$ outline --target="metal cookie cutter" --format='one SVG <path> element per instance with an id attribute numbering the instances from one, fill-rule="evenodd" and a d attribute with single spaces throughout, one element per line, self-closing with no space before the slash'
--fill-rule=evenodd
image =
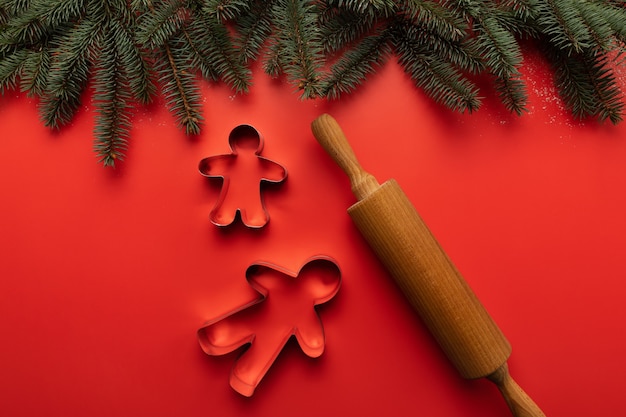
<path id="1" fill-rule="evenodd" d="M 255 389 L 271 366 L 290 337 L 294 336 L 304 353 L 310 357 L 319 357 L 323 352 L 325 344 L 325 337 L 322 323 L 315 306 L 327 302 L 335 296 L 339 289 L 341 281 L 339 268 L 332 259 L 324 256 L 318 256 L 309 259 L 296 273 L 273 264 L 262 262 L 253 264 L 246 270 L 246 280 L 259 293 L 259 297 L 251 303 L 236 308 L 232 311 L 210 321 L 198 330 L 198 338 L 203 351 L 210 355 L 223 355 L 233 351 L 246 344 L 250 345 L 235 362 L 230 378 L 231 387 L 244 396 L 252 396 Z"/>
<path id="2" fill-rule="evenodd" d="M 263 139 L 257 130 L 251 125 L 243 124 L 234 128 L 229 135 L 229 143 L 232 153 L 228 154 L 212 156 L 202 159 L 199 164 L 199 170 L 202 175 L 209 178 L 219 178 L 223 179 L 221 191 L 215 206 L 210 213 L 210 221 L 217 226 L 226 226 L 234 223 L 238 211 L 245 226 L 252 228 L 260 228 L 266 225 L 269 220 L 269 214 L 265 207 L 261 192 L 261 186 L 264 182 L 273 183 L 281 183 L 287 178 L 287 171 L 282 165 L 260 156 L 264 143 Z"/>

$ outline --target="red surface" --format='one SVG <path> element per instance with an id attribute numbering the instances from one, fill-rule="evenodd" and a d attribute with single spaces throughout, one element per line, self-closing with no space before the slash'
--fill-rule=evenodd
<path id="1" fill-rule="evenodd" d="M 451 367 L 351 224 L 345 210 L 354 202 L 346 177 L 317 144 L 310 133 L 309 123 L 322 112 L 330 112 L 341 124 L 363 166 L 381 181 L 396 178 L 443 246 L 512 343 L 511 373 L 549 416 L 607 416 L 621 414 L 626 365 L 624 320 L 626 217 L 626 123 L 617 127 L 572 121 L 556 97 L 546 65 L 530 56 L 525 70 L 530 94 L 529 113 L 520 119 L 505 112 L 492 98 L 473 116 L 450 113 L 423 97 L 395 64 L 389 64 L 357 93 L 337 103 L 300 101 L 290 86 L 273 81 L 258 72 L 250 96 L 235 97 L 224 87 L 206 86 L 205 128 L 200 138 L 186 139 L 162 105 L 138 110 L 126 163 L 114 171 L 99 166 L 92 152 L 93 111 L 87 102 L 71 126 L 53 133 L 39 123 L 36 102 L 18 93 L 0 98 L 0 136 L 2 145 L 0 227 L 0 326 L 3 347 L 0 359 L 0 411 L 3 416 L 164 416 L 384 416 L 500 417 L 510 415 L 495 386 L 485 380 L 465 381 Z M 336 297 L 319 309 L 327 340 L 323 356 L 309 359 L 291 340 L 250 399 L 238 394 L 227 383 L 237 353 L 212 358 L 202 352 L 195 333 L 206 321 L 256 297 L 245 278 L 246 267 L 261 260 L 296 271 L 308 257 L 330 255 L 342 270 L 342 287 Z M 198 163 L 203 157 L 229 153 L 228 134 L 239 123 L 254 125 L 265 138 L 263 156 L 285 165 L 290 175 L 280 187 L 268 188 L 264 200 L 272 221 L 255 231 L 239 224 L 219 229 L 208 218 L 220 191 L 198 173 Z"/>

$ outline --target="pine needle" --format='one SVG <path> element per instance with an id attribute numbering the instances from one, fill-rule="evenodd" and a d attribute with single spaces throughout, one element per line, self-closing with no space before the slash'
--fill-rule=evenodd
<path id="1" fill-rule="evenodd" d="M 78 23 L 61 39 L 57 46 L 59 51 L 51 65 L 45 93 L 42 99 L 40 111 L 45 125 L 56 128 L 70 122 L 81 101 L 81 95 L 86 85 L 91 69 L 90 60 L 92 50 L 100 48 L 101 23 L 85 18 Z"/>
<path id="2" fill-rule="evenodd" d="M 622 0 L 321 0 L 0 0 L 0 95 L 18 88 L 30 96 L 40 97 L 40 115 L 45 124 L 55 129 L 70 122 L 80 105 L 86 88 L 92 81 L 96 111 L 95 150 L 104 166 L 122 159 L 128 143 L 133 106 L 150 102 L 157 90 L 182 129 L 188 134 L 199 134 L 203 118 L 200 78 L 226 83 L 235 93 L 247 93 L 252 83 L 251 64 L 262 59 L 265 72 L 274 78 L 284 74 L 288 82 L 295 86 L 303 99 L 323 97 L 336 100 L 360 87 L 393 56 L 420 89 L 438 103 L 455 111 L 474 111 L 480 106 L 479 89 L 470 79 L 477 74 L 489 74 L 501 102 L 510 111 L 522 115 L 528 98 L 522 75 L 523 56 L 520 39 L 533 37 L 532 45 L 538 45 L 554 66 L 554 81 L 561 96 L 574 117 L 621 122 L 624 111 L 624 96 L 615 77 L 615 68 L 624 64 L 626 53 L 626 2 Z"/>
<path id="3" fill-rule="evenodd" d="M 127 143 L 131 126 L 130 119 L 127 109 L 130 96 L 128 89 L 128 81 L 122 64 L 118 57 L 119 41 L 116 27 L 108 27 L 103 38 L 103 44 L 96 67 L 94 81 L 94 102 L 98 116 L 96 120 L 94 131 L 96 137 L 95 140 L 94 149 L 101 163 L 105 166 L 114 166 L 117 160 L 122 160 L 127 147 Z"/>
<path id="4" fill-rule="evenodd" d="M 291 81 L 301 93 L 301 98 L 305 99 L 318 97 L 320 93 L 320 83 L 321 75 L 320 70 L 323 59 L 320 31 L 317 25 L 317 15 L 309 1 L 301 0 L 278 0 L 273 9 L 274 21 L 278 31 L 277 38 L 280 51 L 279 55 L 281 66 Z"/>
<path id="5" fill-rule="evenodd" d="M 381 67 L 391 53 L 390 42 L 390 36 L 385 32 L 365 38 L 356 48 L 349 51 L 332 67 L 330 76 L 324 83 L 322 89 L 324 95 L 331 99 L 339 99 L 342 95 L 350 92 L 365 81 L 367 75 L 375 72 L 377 67 Z"/>

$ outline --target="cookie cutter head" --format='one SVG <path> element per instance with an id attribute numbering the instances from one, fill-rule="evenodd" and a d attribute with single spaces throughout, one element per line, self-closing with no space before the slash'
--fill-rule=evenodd
<path id="1" fill-rule="evenodd" d="M 217 201 L 209 216 L 212 223 L 218 226 L 228 226 L 234 222 L 238 212 L 244 225 L 251 228 L 260 228 L 266 225 L 270 217 L 265 205 L 262 193 L 262 187 L 264 183 L 282 183 L 287 177 L 287 170 L 278 163 L 260 156 L 264 146 L 264 139 L 252 125 L 243 124 L 234 128 L 229 135 L 228 142 L 232 153 L 212 156 L 200 160 L 199 167 L 200 174 L 208 178 L 218 178 L 222 180 L 222 187 Z"/>
<path id="2" fill-rule="evenodd" d="M 296 273 L 274 264 L 263 262 L 254 263 L 246 270 L 246 280 L 260 295 L 255 301 L 248 303 L 210 321 L 198 330 L 198 339 L 203 351 L 210 355 L 225 355 L 245 345 L 250 345 L 236 361 L 230 374 L 230 385 L 236 391 L 245 396 L 252 396 L 256 388 L 290 338 L 294 336 L 305 355 L 314 358 L 318 357 L 323 353 L 325 345 L 325 336 L 322 321 L 315 307 L 332 299 L 338 292 L 341 282 L 340 271 L 337 265 L 331 258 L 324 256 L 317 256 L 309 259 Z"/>

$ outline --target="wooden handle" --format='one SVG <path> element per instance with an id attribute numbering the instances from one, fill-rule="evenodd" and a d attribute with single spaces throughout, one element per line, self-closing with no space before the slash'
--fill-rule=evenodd
<path id="1" fill-rule="evenodd" d="M 502 394 L 514 417 L 545 417 L 545 415 L 537 405 L 523 390 L 513 379 L 510 375 L 508 369 L 508 365 L 505 364 L 486 378 L 495 383 Z"/>
<path id="2" fill-rule="evenodd" d="M 359 201 L 348 209 L 348 213 L 361 233 L 384 265 L 451 361 L 463 377 L 469 379 L 486 377 L 496 383 L 515 417 L 545 417 L 541 411 L 519 387 L 508 374 L 507 360 L 511 351 L 510 344 L 447 256 L 395 180 L 388 181 L 381 185 L 361 167 L 356 158 L 337 122 L 330 115 L 322 115 L 311 124 L 314 136 L 350 178 L 353 191 Z"/>
<path id="3" fill-rule="evenodd" d="M 379 183 L 374 177 L 363 169 L 359 163 L 350 145 L 336 120 L 328 114 L 323 114 L 313 121 L 311 126 L 313 134 L 319 143 L 347 175 L 350 180 L 353 193 L 359 201 L 380 187 Z"/>

